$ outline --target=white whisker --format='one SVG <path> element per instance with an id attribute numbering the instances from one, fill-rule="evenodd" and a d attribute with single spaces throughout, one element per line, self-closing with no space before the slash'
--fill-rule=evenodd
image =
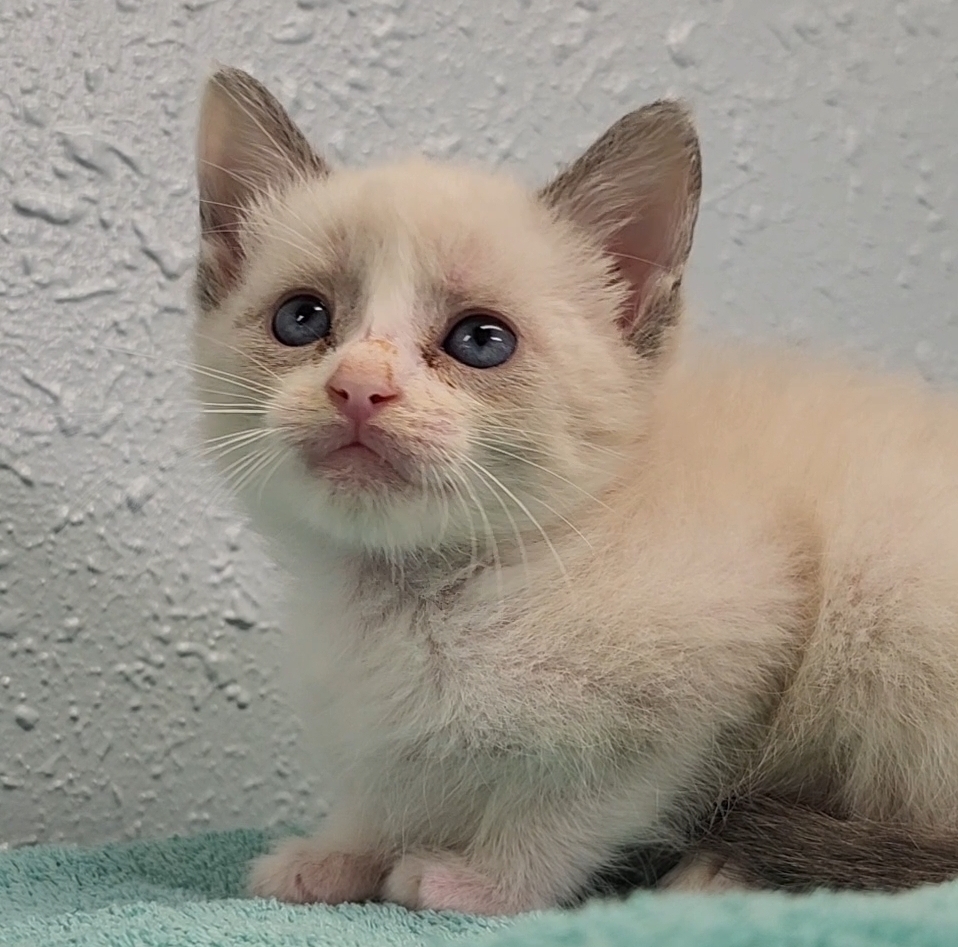
<path id="1" fill-rule="evenodd" d="M 509 432 L 526 438 L 535 439 L 550 439 L 556 437 L 556 432 L 545 432 L 537 431 L 521 427 L 513 427 L 501 424 L 496 424 L 496 431 Z M 625 459 L 625 455 L 619 451 L 589 441 L 585 442 L 589 449 L 605 453 L 618 459 Z"/>
<path id="2" fill-rule="evenodd" d="M 476 443 L 486 449 L 511 458 L 539 470 L 572 487 L 584 496 L 607 509 L 611 509 L 608 505 L 594 496 L 577 484 L 547 467 L 529 460 L 521 455 L 508 451 L 488 441 L 481 439 L 476 439 Z"/>
<path id="3" fill-rule="evenodd" d="M 218 381 L 224 382 L 234 387 L 245 389 L 256 395 L 270 397 L 279 393 L 279 389 L 261 384 L 255 380 L 219 369 L 215 369 L 186 362 L 165 355 L 161 357 L 154 353 L 141 352 L 110 346 L 103 346 L 104 350 L 139 358 L 165 362 L 176 367 L 183 368 L 193 373 Z"/>
<path id="4" fill-rule="evenodd" d="M 525 573 L 528 579 L 528 562 L 525 545 L 522 536 L 515 519 L 496 488 L 496 478 L 489 475 L 485 468 L 464 455 L 459 459 L 486 480 L 492 494 L 499 504 L 510 523 L 515 537 L 517 546 L 523 565 Z"/>
<path id="5" fill-rule="evenodd" d="M 496 577 L 497 587 L 500 604 L 504 598 L 504 586 L 502 578 L 502 563 L 499 549 L 492 526 L 485 509 L 468 478 L 464 473 L 454 468 L 450 467 L 471 498 L 482 520 L 486 536 L 490 546 L 490 553 L 493 558 L 493 564 Z"/>
<path id="6" fill-rule="evenodd" d="M 526 516 L 539 532 L 554 558 L 564 578 L 568 579 L 568 574 L 554 545 L 545 530 L 518 496 L 483 466 L 464 455 L 461 460 L 487 478 L 506 494 Z M 525 563 L 525 555 L 523 549 L 523 559 Z"/>
<path id="7" fill-rule="evenodd" d="M 197 334 L 197 337 L 219 345 L 239 355 L 258 367 L 278 381 L 282 381 L 282 377 L 265 363 L 260 359 L 253 356 L 248 350 L 244 350 L 222 340 L 206 334 Z"/>
<path id="8" fill-rule="evenodd" d="M 252 431 L 239 432 L 234 440 L 215 444 L 209 444 L 200 451 L 201 456 L 222 459 L 228 455 L 237 451 L 247 449 L 258 440 L 265 438 L 275 433 L 274 429 L 263 428 Z"/>

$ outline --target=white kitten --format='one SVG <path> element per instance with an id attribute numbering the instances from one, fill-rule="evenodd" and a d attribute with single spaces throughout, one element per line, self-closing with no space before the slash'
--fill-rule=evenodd
<path id="1" fill-rule="evenodd" d="M 697 213 L 701 170 L 696 134 L 684 107 L 663 101 L 628 115 L 538 195 L 504 177 L 420 160 L 366 170 L 329 170 L 270 94 L 244 73 L 224 69 L 209 82 L 200 122 L 199 177 L 202 225 L 194 357 L 208 440 L 257 527 L 271 540 L 291 582 L 290 634 L 308 697 L 305 719 L 334 788 L 331 811 L 316 838 L 289 842 L 256 864 L 252 890 L 288 900 L 329 902 L 384 897 L 415 907 L 511 913 L 573 900 L 631 844 L 687 845 L 692 825 L 730 795 L 752 791 L 837 816 L 952 832 L 958 821 L 958 412 L 951 402 L 919 389 L 781 358 L 698 353 L 677 341 L 681 280 Z M 676 881 L 703 878 L 703 855 Z"/>

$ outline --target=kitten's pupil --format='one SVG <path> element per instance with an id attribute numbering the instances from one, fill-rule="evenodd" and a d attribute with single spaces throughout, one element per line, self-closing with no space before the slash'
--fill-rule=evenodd
<path id="1" fill-rule="evenodd" d="M 448 333 L 443 343 L 444 351 L 459 362 L 473 368 L 489 368 L 504 364 L 513 354 L 517 345 L 517 337 L 503 322 L 487 314 L 474 314 L 461 319 Z"/>
<path id="2" fill-rule="evenodd" d="M 280 343 L 287 346 L 303 346 L 323 339 L 329 334 L 331 327 L 331 318 L 330 307 L 319 297 L 305 294 L 290 298 L 279 306 L 273 318 L 273 334 Z"/>

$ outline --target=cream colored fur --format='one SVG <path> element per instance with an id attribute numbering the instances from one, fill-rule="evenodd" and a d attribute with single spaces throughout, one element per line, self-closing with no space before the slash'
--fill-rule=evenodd
<path id="1" fill-rule="evenodd" d="M 258 528 L 273 544 L 290 582 L 289 634 L 305 700 L 303 717 L 332 787 L 331 811 L 315 839 L 290 842 L 256 864 L 252 891 L 294 901 L 393 898 L 411 906 L 511 913 L 572 900 L 625 842 L 680 841 L 687 823 L 735 788 L 775 788 L 846 814 L 958 829 L 958 411 L 953 399 L 904 381 L 875 378 L 785 355 L 704 350 L 673 333 L 677 289 L 694 222 L 698 167 L 686 145 L 650 151 L 632 168 L 656 192 L 675 213 L 641 215 L 618 193 L 612 208 L 663 232 L 621 235 L 607 216 L 592 230 L 577 209 L 623 182 L 629 153 L 658 133 L 667 144 L 689 133 L 683 116 L 642 126 L 596 173 L 580 166 L 575 207 L 548 191 L 533 195 L 505 177 L 418 160 L 370 170 L 328 172 L 318 160 L 258 185 L 248 169 L 284 147 L 263 108 L 263 90 L 239 73 L 223 73 L 207 92 L 201 138 L 201 197 L 214 193 L 225 215 L 206 219 L 195 349 L 206 436 Z M 406 475 L 400 483 L 318 477 L 307 469 L 302 453 L 339 423 L 324 384 L 343 365 L 398 385 L 403 396 L 376 416 L 377 435 Z M 437 345 L 456 314 L 478 307 L 503 314 L 517 330 L 520 346 L 507 364 L 481 372 L 453 362 Z M 276 303 L 292 290 L 318 291 L 334 302 L 334 345 L 284 349 L 268 331 Z M 613 256 L 628 260 L 629 251 L 654 265 L 611 282 Z"/>

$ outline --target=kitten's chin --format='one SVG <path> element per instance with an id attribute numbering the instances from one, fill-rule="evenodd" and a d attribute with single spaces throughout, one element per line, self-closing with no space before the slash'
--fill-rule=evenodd
<path id="1" fill-rule="evenodd" d="M 357 551 L 411 551 L 439 544 L 448 533 L 448 502 L 422 487 L 422 477 L 399 461 L 363 445 L 351 444 L 331 450 L 316 450 L 311 456 L 304 450 L 291 451 L 286 460 L 265 483 L 242 490 L 242 499 L 260 530 L 279 542 L 292 530 L 307 542 L 327 546 L 331 540 L 335 545 Z"/>

